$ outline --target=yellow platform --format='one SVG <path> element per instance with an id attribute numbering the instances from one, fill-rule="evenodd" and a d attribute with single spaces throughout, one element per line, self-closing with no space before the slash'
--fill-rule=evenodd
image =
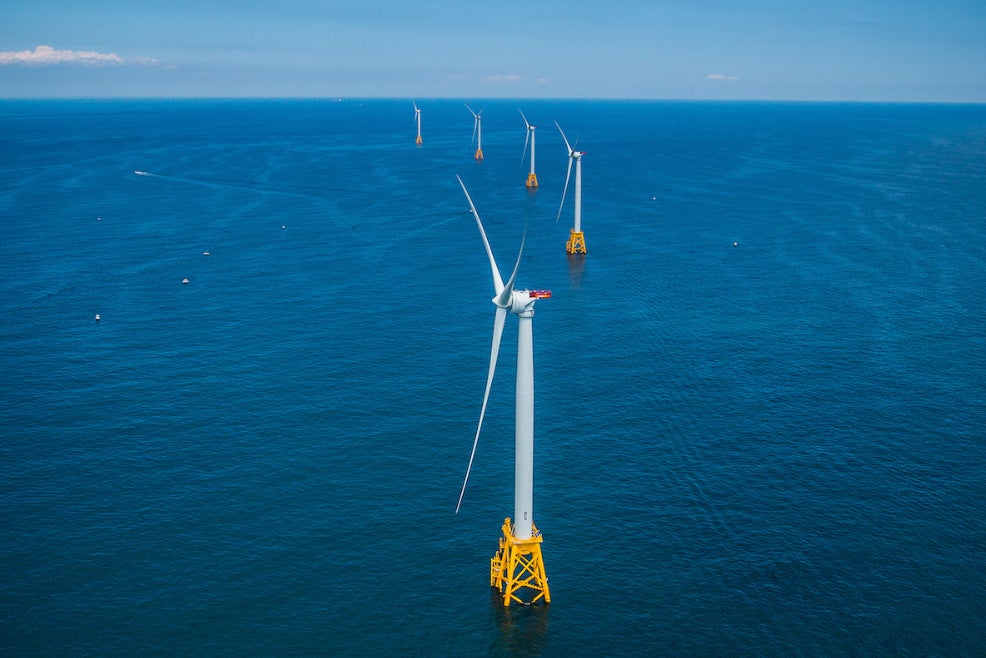
<path id="1" fill-rule="evenodd" d="M 583 231 L 577 232 L 571 228 L 569 240 L 566 243 L 566 250 L 568 254 L 586 254 L 587 250 Z"/>
<path id="2" fill-rule="evenodd" d="M 499 549 L 491 560 L 490 585 L 502 595 L 504 606 L 510 606 L 513 602 L 528 605 L 536 603 L 550 604 L 550 596 L 541 549 L 543 539 L 540 532 L 532 523 L 532 537 L 528 539 L 519 539 L 514 536 L 510 518 L 506 518 L 502 527 L 502 535 L 499 541 Z"/>

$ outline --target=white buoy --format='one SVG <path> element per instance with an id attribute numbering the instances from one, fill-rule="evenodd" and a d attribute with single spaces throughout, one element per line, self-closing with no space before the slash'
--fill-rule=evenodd
<path id="1" fill-rule="evenodd" d="M 189 283 L 189 279 L 187 278 L 183 278 L 182 283 L 183 284 L 187 284 Z"/>
<path id="2" fill-rule="evenodd" d="M 96 313 L 98 314 L 95 314 L 95 318 L 94 318 L 97 322 L 101 320 L 100 314 Z"/>
<path id="3" fill-rule="evenodd" d="M 281 227 L 282 230 L 286 228 L 285 224 L 284 226 L 283 224 Z"/>

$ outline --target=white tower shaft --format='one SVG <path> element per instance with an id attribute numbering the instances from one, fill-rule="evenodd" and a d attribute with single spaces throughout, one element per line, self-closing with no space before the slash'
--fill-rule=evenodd
<path id="1" fill-rule="evenodd" d="M 535 174 L 535 130 L 530 128 L 531 145 L 530 168 L 530 174 L 533 175 Z"/>
<path id="2" fill-rule="evenodd" d="M 575 187 L 574 204 L 574 225 L 573 229 L 577 233 L 581 232 L 581 200 L 582 194 L 581 190 L 582 186 L 581 169 L 581 158 L 579 155 L 576 159 Z"/>
<path id="3" fill-rule="evenodd" d="M 515 412 L 515 487 L 514 536 L 519 539 L 530 539 L 532 535 L 533 511 L 534 412 L 534 377 L 532 327 L 533 307 L 529 306 L 519 317 Z"/>

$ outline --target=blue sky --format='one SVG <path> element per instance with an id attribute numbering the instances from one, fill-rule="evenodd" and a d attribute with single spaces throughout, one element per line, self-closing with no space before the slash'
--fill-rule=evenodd
<path id="1" fill-rule="evenodd" d="M 464 98 L 495 97 L 822 100 L 986 102 L 986 3 L 982 0 L 785 0 L 623 0 L 587 2 L 579 0 L 535 0 L 386 2 L 381 0 L 172 0 L 157 2 L 106 0 L 6 0 L 0 9 L 0 97 L 441 97 Z"/>

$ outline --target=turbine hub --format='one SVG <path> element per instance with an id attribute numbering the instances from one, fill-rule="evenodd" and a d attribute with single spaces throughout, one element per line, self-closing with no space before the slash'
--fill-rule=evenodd
<path id="1" fill-rule="evenodd" d="M 511 313 L 521 316 L 529 317 L 533 315 L 534 303 L 539 299 L 550 298 L 552 293 L 548 290 L 514 290 L 511 295 L 510 306 Z"/>

